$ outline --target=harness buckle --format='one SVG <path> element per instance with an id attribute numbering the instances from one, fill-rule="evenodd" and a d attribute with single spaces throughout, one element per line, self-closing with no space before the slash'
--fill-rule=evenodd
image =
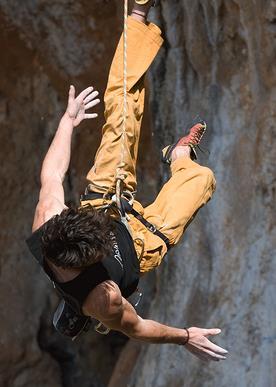
<path id="1" fill-rule="evenodd" d="M 148 226 L 148 230 L 152 232 L 152 233 L 156 233 L 157 229 L 156 228 L 153 224 L 151 224 Z"/>

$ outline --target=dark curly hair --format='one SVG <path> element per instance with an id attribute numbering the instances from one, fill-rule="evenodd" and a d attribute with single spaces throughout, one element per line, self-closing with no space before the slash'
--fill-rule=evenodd
<path id="1" fill-rule="evenodd" d="M 41 240 L 41 244 L 43 256 L 50 260 L 54 264 L 59 267 L 66 268 L 84 268 L 99 261 L 105 256 L 109 254 L 112 250 L 112 245 L 110 235 L 112 229 L 112 225 L 110 216 L 102 212 L 96 211 L 92 206 L 88 205 L 80 208 L 69 208 L 62 211 L 60 215 L 57 215 L 50 219 L 44 226 Z"/>

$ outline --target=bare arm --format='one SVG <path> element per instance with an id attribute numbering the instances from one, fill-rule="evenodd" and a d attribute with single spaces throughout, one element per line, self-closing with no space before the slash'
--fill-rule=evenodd
<path id="1" fill-rule="evenodd" d="M 137 315 L 136 311 L 127 300 L 123 298 L 117 285 L 111 281 L 107 281 L 93 290 L 87 299 L 83 307 L 84 313 L 89 315 L 99 320 L 107 327 L 121 332 L 134 339 L 145 342 L 163 344 L 169 343 L 173 344 L 184 345 L 187 340 L 187 330 L 176 328 L 164 325 L 152 320 L 144 319 Z M 189 329 L 189 341 L 185 346 L 186 349 L 202 360 L 211 360 L 218 361 L 226 358 L 227 351 L 211 342 L 207 337 L 216 335 L 220 333 L 220 329 L 204 329 L 193 327 Z"/>
<path id="2" fill-rule="evenodd" d="M 83 91 L 75 98 L 75 87 L 70 85 L 67 109 L 60 122 L 54 138 L 44 159 L 41 172 L 41 187 L 38 204 L 36 208 L 33 226 L 33 232 L 53 216 L 60 213 L 66 207 L 64 203 L 64 197 L 63 182 L 70 163 L 71 151 L 71 141 L 74 128 L 79 125 L 82 120 L 98 117 L 96 113 L 87 114 L 86 110 L 94 106 L 99 103 L 99 99 L 95 99 L 98 95 L 98 91 L 93 91 L 93 87 L 89 87 Z"/>

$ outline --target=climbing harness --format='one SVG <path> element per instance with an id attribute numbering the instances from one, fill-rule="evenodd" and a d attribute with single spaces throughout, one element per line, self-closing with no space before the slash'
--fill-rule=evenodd
<path id="1" fill-rule="evenodd" d="M 126 200 L 124 198 L 122 199 L 123 207 L 124 209 L 127 214 L 131 214 L 137 219 L 151 232 L 156 235 L 164 241 L 168 249 L 171 247 L 169 240 L 166 236 L 151 223 L 146 220 L 139 212 L 135 210 L 131 204 Z"/>
<path id="2" fill-rule="evenodd" d="M 120 198 L 120 213 L 125 214 L 126 219 L 129 219 L 129 214 L 133 215 L 137 219 L 151 232 L 156 235 L 164 241 L 168 249 L 171 247 L 169 240 L 161 231 L 156 228 L 156 226 L 149 222 L 137 211 L 133 207 L 133 203 L 126 197 L 123 194 Z M 109 196 L 109 197 L 104 194 L 98 193 L 96 192 L 86 191 L 85 194 L 81 195 L 81 201 L 86 201 L 100 199 L 109 199 L 111 203 L 107 204 L 100 208 L 100 210 L 106 210 L 114 208 L 114 197 Z"/>

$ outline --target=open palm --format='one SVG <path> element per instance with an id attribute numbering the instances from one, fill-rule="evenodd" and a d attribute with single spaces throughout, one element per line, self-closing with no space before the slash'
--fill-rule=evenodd
<path id="1" fill-rule="evenodd" d="M 93 87 L 89 87 L 84 90 L 75 98 L 75 86 L 71 85 L 69 90 L 68 105 L 66 111 L 68 115 L 72 120 L 74 127 L 79 125 L 83 119 L 89 119 L 96 118 L 98 115 L 95 113 L 86 113 L 86 110 L 91 108 L 98 104 L 101 101 L 98 99 L 94 99 L 99 95 L 98 91 L 94 91 Z"/>

